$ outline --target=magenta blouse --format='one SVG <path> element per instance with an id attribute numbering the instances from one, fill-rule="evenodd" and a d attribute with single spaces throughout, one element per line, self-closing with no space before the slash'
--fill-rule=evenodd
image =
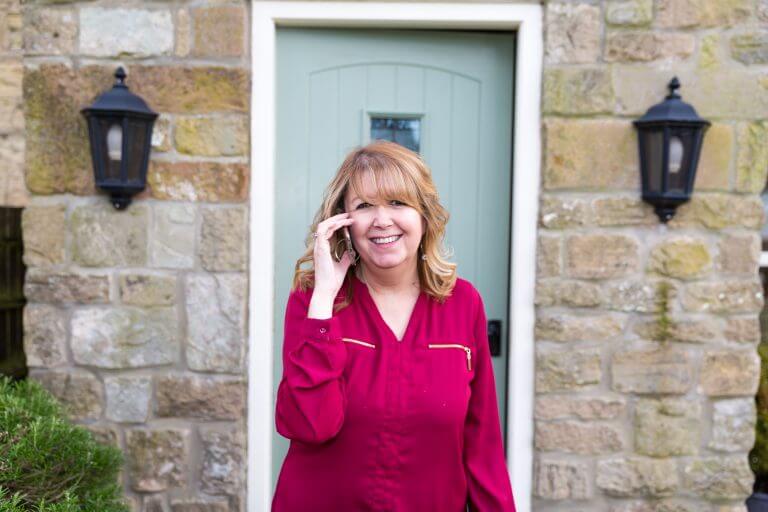
<path id="1" fill-rule="evenodd" d="M 272 512 L 342 512 L 365 511 L 430 512 L 494 511 L 515 512 L 515 507 L 503 450 L 496 394 L 486 330 L 486 317 L 482 298 L 471 283 L 459 277 L 452 294 L 442 305 L 421 291 L 402 340 L 398 340 L 378 311 L 365 283 L 354 277 L 352 303 L 328 319 L 307 319 L 312 290 L 291 292 L 286 309 L 283 354 L 283 375 L 277 392 L 276 431 L 292 441 L 280 473 L 272 505 Z"/>

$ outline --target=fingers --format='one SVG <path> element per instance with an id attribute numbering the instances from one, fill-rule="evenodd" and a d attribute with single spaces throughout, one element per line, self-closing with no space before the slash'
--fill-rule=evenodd
<path id="1" fill-rule="evenodd" d="M 329 240 L 336 230 L 344 226 L 350 225 L 355 221 L 351 217 L 336 219 L 334 221 L 334 217 L 327 219 L 319 224 L 317 230 L 317 239 Z M 341 214 L 345 216 L 349 214 Z"/>

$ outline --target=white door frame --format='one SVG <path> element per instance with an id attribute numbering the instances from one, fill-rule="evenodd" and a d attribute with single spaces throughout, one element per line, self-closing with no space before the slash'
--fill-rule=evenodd
<path id="1" fill-rule="evenodd" d="M 513 172 L 514 186 L 511 246 L 509 363 L 508 372 L 510 386 L 507 393 L 507 442 L 509 467 L 517 508 L 520 512 L 530 511 L 533 458 L 534 347 L 533 340 L 536 236 L 540 174 L 540 104 L 543 51 L 542 10 L 540 5 L 525 4 L 353 2 L 253 1 L 252 6 L 251 143 L 249 301 L 247 498 L 249 512 L 270 510 L 271 500 L 271 441 L 275 423 L 272 405 L 273 367 L 273 308 L 285 306 L 274 304 L 274 192 L 276 47 L 276 26 L 492 29 L 516 30 L 517 34 L 515 73 Z M 304 237 L 307 233 L 295 233 L 295 237 Z"/>

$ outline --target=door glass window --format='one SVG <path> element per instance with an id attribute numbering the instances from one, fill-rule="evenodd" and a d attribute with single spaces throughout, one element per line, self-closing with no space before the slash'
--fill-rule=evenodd
<path id="1" fill-rule="evenodd" d="M 421 120 L 414 118 L 372 117 L 371 117 L 371 140 L 382 139 L 391 141 L 399 144 L 418 153 L 420 146 L 420 128 Z"/>

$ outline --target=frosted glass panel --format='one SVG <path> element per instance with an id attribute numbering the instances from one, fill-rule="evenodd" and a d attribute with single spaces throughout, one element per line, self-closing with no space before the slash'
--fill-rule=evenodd
<path id="1" fill-rule="evenodd" d="M 382 139 L 395 142 L 415 152 L 419 153 L 420 143 L 420 119 L 414 119 L 383 117 L 371 117 L 371 140 Z"/>

